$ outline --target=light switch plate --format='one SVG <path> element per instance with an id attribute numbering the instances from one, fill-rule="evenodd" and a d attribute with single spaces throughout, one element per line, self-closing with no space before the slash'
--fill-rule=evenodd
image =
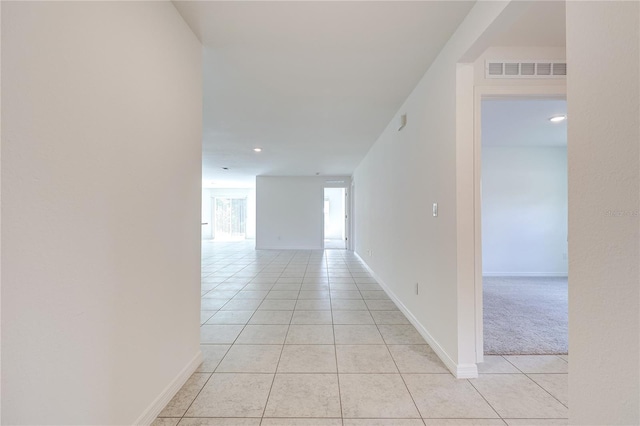
<path id="1" fill-rule="evenodd" d="M 438 215 L 438 203 L 433 203 L 433 217 L 437 217 Z"/>

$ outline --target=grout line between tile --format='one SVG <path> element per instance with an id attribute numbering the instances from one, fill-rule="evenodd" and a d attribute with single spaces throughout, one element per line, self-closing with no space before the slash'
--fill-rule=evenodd
<path id="1" fill-rule="evenodd" d="M 348 259 L 346 251 L 332 250 L 330 256 L 325 249 L 318 255 L 312 251 L 297 250 L 293 251 L 278 251 L 274 253 L 257 251 L 245 253 L 246 248 L 240 248 L 226 255 L 203 255 L 202 265 L 207 267 L 211 272 L 202 275 L 202 281 L 208 278 L 222 281 L 218 283 L 210 283 L 213 287 L 200 296 L 202 298 L 223 284 L 246 281 L 242 287 L 226 291 L 235 291 L 234 295 L 219 309 L 215 311 L 207 321 L 219 312 L 242 291 L 250 284 L 263 284 L 252 282 L 263 274 L 266 281 L 274 280 L 259 288 L 249 287 L 254 291 L 267 291 L 266 296 L 260 299 L 242 299 L 246 300 L 260 300 L 262 305 L 276 284 L 287 284 L 298 285 L 295 299 L 268 299 L 271 300 L 293 300 L 297 301 L 302 300 L 329 300 L 331 309 L 317 312 L 330 312 L 333 335 L 333 345 L 336 367 L 338 367 L 336 335 L 333 313 L 338 311 L 333 309 L 333 303 L 338 300 L 362 300 L 366 308 L 360 312 L 366 311 L 373 318 L 367 300 L 375 299 L 364 299 L 360 285 L 369 285 L 374 283 L 358 283 L 355 278 L 362 278 L 363 269 L 355 261 Z M 289 322 L 281 325 L 287 325 L 287 332 L 276 364 L 276 368 L 262 416 L 252 418 L 259 418 L 262 425 L 277 373 L 278 374 L 302 374 L 300 373 L 279 373 L 278 369 L 296 309 L 283 309 L 292 312 Z M 259 305 L 253 311 L 248 321 L 243 326 L 241 331 L 231 344 L 214 369 L 194 400 L 198 397 L 230 350 L 235 345 L 244 345 L 236 341 L 259 310 L 264 312 L 273 310 L 261 310 Z M 374 324 L 382 337 L 386 349 L 398 371 L 393 373 L 371 373 L 388 375 L 399 374 L 418 412 L 420 412 L 394 357 L 391 353 L 389 344 L 380 331 L 380 324 L 374 320 Z M 328 292 L 329 298 L 313 299 L 300 299 L 301 291 L 317 291 Z M 332 296 L 333 291 L 357 291 L 361 299 L 343 299 Z M 341 415 L 340 419 L 344 422 L 340 381 L 340 372 L 336 371 L 338 382 L 338 393 Z M 472 386 L 505 424 L 506 422 L 478 389 L 469 381 Z M 507 360 L 518 371 L 550 395 L 554 397 L 527 374 Z M 355 285 L 355 290 L 337 290 L 333 287 L 348 284 Z M 300 283 L 293 281 L 302 269 Z M 290 283 L 279 283 L 280 278 L 289 278 Z M 314 344 L 295 344 L 301 346 L 318 346 Z M 351 282 L 340 282 L 342 278 L 351 280 Z M 328 374 L 326 373 L 303 373 L 307 374 Z M 338 276 L 348 272 L 348 276 Z M 272 324 L 251 324 L 255 325 L 274 325 Z M 253 373 L 233 373 L 237 374 L 255 374 Z M 342 373 L 346 374 L 363 374 L 361 373 Z M 358 277 L 353 276 L 356 270 Z M 355 312 L 349 310 L 339 312 Z M 228 270 L 228 275 L 223 277 Z M 452 374 L 448 372 L 440 374 Z M 238 281 L 232 279 L 237 277 Z M 370 345 L 381 345 L 378 343 Z M 370 287 L 367 291 L 372 291 Z"/>
<path id="2" fill-rule="evenodd" d="M 474 389 L 485 401 L 503 422 L 506 423 L 503 418 L 500 414 L 496 409 L 487 399 L 476 387 L 469 379 L 465 379 Z"/>
<path id="3" fill-rule="evenodd" d="M 531 374 L 555 374 L 553 373 L 523 373 L 525 376 L 544 391 L 561 404 L 568 409 L 568 406 L 561 401 L 557 398 L 550 392 L 532 378 L 528 375 Z M 557 374 L 566 374 L 568 380 L 568 374 L 566 373 L 554 373 Z"/>
<path id="4" fill-rule="evenodd" d="M 287 329 L 278 359 L 272 381 L 263 410 L 260 422 L 262 424 L 266 410 L 267 406 L 268 408 L 269 401 L 275 380 L 278 373 L 279 364 L 281 360 L 282 354 L 284 349 L 284 345 L 286 341 L 290 329 L 291 323 L 291 319 L 287 325 Z M 289 265 L 290 262 L 286 264 Z"/>
<path id="5" fill-rule="evenodd" d="M 397 373 L 400 377 L 404 385 L 406 390 L 410 397 L 413 403 L 415 408 L 424 425 L 424 420 L 422 420 L 422 414 L 416 402 L 414 397 L 409 388 L 402 373 L 401 373 L 396 361 L 391 352 L 388 344 L 382 333 L 379 328 L 379 324 L 375 323 L 376 328 L 380 334 L 383 340 L 385 347 L 395 366 L 397 370 Z M 376 373 L 379 374 L 381 373 Z"/>

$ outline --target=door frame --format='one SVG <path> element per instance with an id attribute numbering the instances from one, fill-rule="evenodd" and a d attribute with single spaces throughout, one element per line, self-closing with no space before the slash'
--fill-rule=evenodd
<path id="1" fill-rule="evenodd" d="M 481 118 L 482 100 L 499 99 L 566 99 L 567 90 L 566 85 L 552 85 L 548 86 L 538 85 L 490 86 L 474 86 L 473 113 L 473 167 L 474 173 L 473 182 L 474 244 L 474 279 L 475 313 L 475 341 L 476 363 L 483 362 L 484 358 L 483 292 L 482 267 L 482 223 L 481 208 L 482 204 L 481 189 L 482 142 L 481 137 Z"/>
<path id="2" fill-rule="evenodd" d="M 352 228 L 351 201 L 350 187 L 353 183 L 349 180 L 345 180 L 343 183 L 337 184 L 329 184 L 325 183 L 322 187 L 322 205 L 323 209 L 322 222 L 322 248 L 325 249 L 325 231 L 324 208 L 324 195 L 325 189 L 331 188 L 336 189 L 343 189 L 345 193 L 344 205 L 345 215 L 344 231 L 345 237 L 345 245 L 344 250 L 350 250 Z"/>
<path id="3" fill-rule="evenodd" d="M 347 217 L 348 232 L 347 233 L 348 237 L 347 242 L 347 250 L 351 251 L 355 251 L 355 228 L 354 224 L 355 206 L 355 182 L 352 178 L 350 185 L 350 189 L 347 190 L 347 200 L 349 201 L 347 205 L 348 208 Z"/>

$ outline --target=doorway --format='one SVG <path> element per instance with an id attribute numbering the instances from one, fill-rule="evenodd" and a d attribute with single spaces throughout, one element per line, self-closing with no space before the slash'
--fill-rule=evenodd
<path id="1" fill-rule="evenodd" d="M 565 99 L 523 98 L 484 98 L 481 102 L 481 185 L 480 200 L 481 222 L 483 322 L 484 326 L 484 354 L 499 355 L 563 354 L 568 352 L 568 315 L 567 160 L 566 103 Z"/>
<path id="2" fill-rule="evenodd" d="M 347 219 L 346 208 L 346 188 L 324 188 L 324 202 L 323 206 L 324 230 L 324 249 L 346 249 L 347 237 L 346 223 Z"/>

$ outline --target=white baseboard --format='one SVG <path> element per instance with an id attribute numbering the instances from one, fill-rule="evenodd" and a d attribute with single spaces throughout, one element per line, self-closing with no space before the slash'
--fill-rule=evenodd
<path id="1" fill-rule="evenodd" d="M 413 314 L 400 300 L 383 280 L 376 274 L 362 257 L 354 250 L 354 254 L 362 261 L 369 272 L 407 318 L 429 345 L 455 377 L 459 379 L 474 378 L 478 377 L 477 364 L 457 364 L 437 341 L 417 319 Z"/>
<path id="2" fill-rule="evenodd" d="M 478 371 L 477 364 L 473 363 L 466 364 L 456 364 L 457 368 L 454 374 L 458 379 L 465 379 L 478 378 Z"/>
<path id="3" fill-rule="evenodd" d="M 319 246 L 264 246 L 257 246 L 256 244 L 256 250 L 323 250 L 323 247 Z"/>
<path id="4" fill-rule="evenodd" d="M 483 276 L 490 277 L 567 277 L 568 275 L 567 273 L 555 272 L 483 272 Z"/>
<path id="5" fill-rule="evenodd" d="M 162 392 L 142 414 L 134 424 L 135 425 L 150 425 L 156 418 L 173 397 L 182 387 L 203 361 L 203 357 L 202 352 L 199 350 L 193 358 Z"/>

